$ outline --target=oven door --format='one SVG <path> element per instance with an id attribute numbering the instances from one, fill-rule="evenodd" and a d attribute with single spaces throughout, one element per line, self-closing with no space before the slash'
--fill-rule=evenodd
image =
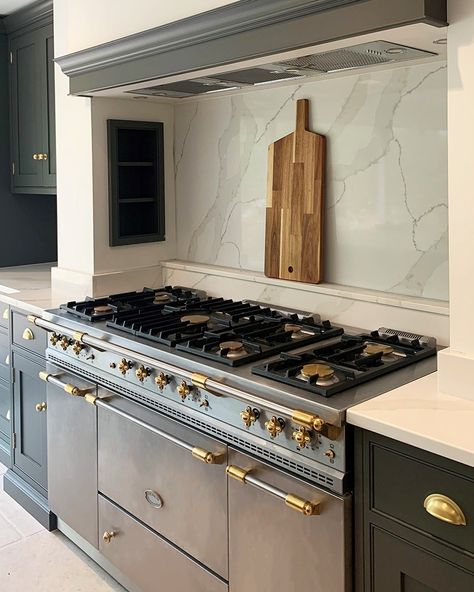
<path id="1" fill-rule="evenodd" d="M 349 592 L 351 588 L 351 496 L 338 497 L 233 450 L 229 450 L 228 480 L 229 512 L 229 588 L 234 592 L 289 590 L 310 590 L 314 592 Z"/>

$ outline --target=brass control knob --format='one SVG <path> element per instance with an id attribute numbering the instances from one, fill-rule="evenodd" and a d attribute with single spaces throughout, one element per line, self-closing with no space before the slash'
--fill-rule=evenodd
<path id="1" fill-rule="evenodd" d="M 119 362 L 118 368 L 122 375 L 125 375 L 127 371 L 133 368 L 134 364 L 133 362 L 124 358 Z"/>
<path id="2" fill-rule="evenodd" d="M 282 431 L 285 426 L 284 420 L 273 415 L 269 421 L 265 422 L 265 427 L 268 432 L 272 438 L 276 438 Z"/>
<path id="3" fill-rule="evenodd" d="M 329 449 L 323 454 L 331 460 L 335 458 L 335 452 L 331 449 Z"/>
<path id="4" fill-rule="evenodd" d="M 240 417 L 245 425 L 248 429 L 259 417 L 261 413 L 256 409 L 252 409 L 249 405 L 245 410 L 240 413 Z"/>
<path id="5" fill-rule="evenodd" d="M 162 372 L 156 377 L 155 378 L 155 382 L 161 392 L 170 382 L 170 377 L 164 373 Z"/>
<path id="6" fill-rule="evenodd" d="M 177 388 L 177 391 L 183 402 L 186 398 L 190 393 L 190 388 L 184 379 Z"/>
<path id="7" fill-rule="evenodd" d="M 55 347 L 60 340 L 61 338 L 61 335 L 54 332 L 50 335 L 49 339 L 50 343 Z"/>
<path id="8" fill-rule="evenodd" d="M 296 442 L 300 449 L 304 449 L 311 441 L 311 434 L 305 427 L 301 426 L 299 429 L 293 432 L 292 437 Z"/>
<path id="9" fill-rule="evenodd" d="M 208 408 L 209 404 L 209 402 L 208 400 L 203 398 L 200 401 L 199 407 Z"/>
<path id="10" fill-rule="evenodd" d="M 151 375 L 151 369 L 143 366 L 144 365 L 140 365 L 135 372 L 136 376 L 140 382 L 143 382 L 147 377 Z"/>
<path id="11" fill-rule="evenodd" d="M 325 422 L 322 418 L 318 417 L 315 417 L 313 420 L 313 427 L 316 431 L 320 432 L 325 424 Z"/>
<path id="12" fill-rule="evenodd" d="M 46 402 L 40 402 L 42 403 L 37 403 L 35 406 L 35 408 L 38 413 L 46 410 L 47 406 Z"/>
<path id="13" fill-rule="evenodd" d="M 113 538 L 115 537 L 117 533 L 114 531 L 108 531 L 106 530 L 103 534 L 103 541 L 106 543 L 110 543 Z"/>
<path id="14" fill-rule="evenodd" d="M 66 351 L 71 344 L 72 342 L 72 340 L 66 336 L 63 336 L 60 340 L 60 344 L 62 349 L 65 351 Z"/>
<path id="15" fill-rule="evenodd" d="M 81 351 L 86 347 L 79 341 L 74 341 L 72 348 L 75 354 L 78 355 L 82 352 Z"/>

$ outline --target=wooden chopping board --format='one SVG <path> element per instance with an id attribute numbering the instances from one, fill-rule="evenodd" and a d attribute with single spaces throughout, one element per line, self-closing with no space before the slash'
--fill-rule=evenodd
<path id="1" fill-rule="evenodd" d="M 280 139 L 269 146 L 265 252 L 265 276 L 311 283 L 319 283 L 322 278 L 322 233 L 326 143 L 326 137 L 308 130 L 309 112 L 309 101 L 305 99 L 297 100 L 296 131 Z"/>

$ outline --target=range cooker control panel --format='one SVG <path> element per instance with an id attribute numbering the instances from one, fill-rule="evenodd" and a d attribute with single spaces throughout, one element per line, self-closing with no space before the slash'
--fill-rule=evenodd
<path id="1" fill-rule="evenodd" d="M 143 364 L 131 358 L 124 358 L 109 352 L 90 347 L 68 337 L 55 333 L 49 333 L 49 347 L 82 363 L 106 372 L 127 383 L 144 388 L 155 396 L 161 396 L 203 413 L 213 418 L 224 422 L 242 430 L 243 435 L 247 432 L 281 447 L 340 471 L 346 471 L 344 428 L 329 432 L 322 421 L 321 429 L 311 429 L 294 423 L 291 419 L 280 417 L 269 409 L 249 405 L 232 397 L 217 396 L 193 385 L 191 381 L 177 375 L 171 375 L 159 368 L 159 363 L 152 367 Z"/>

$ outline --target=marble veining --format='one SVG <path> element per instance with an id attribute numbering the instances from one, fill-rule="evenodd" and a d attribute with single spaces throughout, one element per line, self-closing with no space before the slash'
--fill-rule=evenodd
<path id="1" fill-rule="evenodd" d="M 267 145 L 295 129 L 295 101 L 300 98 L 310 98 L 311 129 L 328 136 L 327 184 L 325 214 L 325 282 L 444 300 L 448 299 L 446 64 L 437 62 L 273 88 L 176 104 L 175 112 L 175 163 L 179 259 L 256 271 L 263 271 L 267 160 Z"/>

